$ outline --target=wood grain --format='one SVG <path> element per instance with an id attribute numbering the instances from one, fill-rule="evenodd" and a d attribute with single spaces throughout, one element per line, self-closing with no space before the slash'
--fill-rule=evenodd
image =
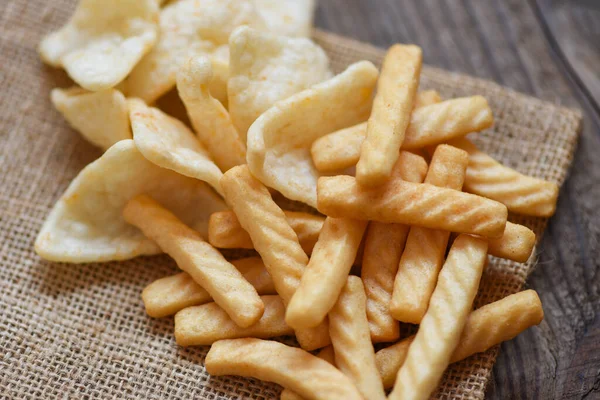
<path id="1" fill-rule="evenodd" d="M 533 328 L 511 341 L 503 344 L 487 394 L 490 399 L 524 398 L 529 399 L 600 399 L 600 262 L 597 257 L 600 252 L 600 159 L 596 154 L 600 146 L 600 116 L 597 112 L 596 84 L 599 77 L 600 53 L 597 40 L 600 23 L 596 14 L 584 10 L 595 1 L 521 0 L 490 1 L 468 0 L 445 1 L 433 0 L 414 1 L 410 0 L 321 0 L 316 17 L 318 27 L 384 47 L 397 42 L 414 43 L 424 47 L 424 63 L 493 80 L 501 84 L 558 104 L 581 108 L 585 115 L 584 126 L 570 177 L 561 191 L 557 214 L 552 219 L 539 250 L 539 266 L 528 280 L 528 286 L 539 292 L 545 311 L 545 320 L 539 327 Z M 575 57 L 583 51 L 587 58 Z"/>

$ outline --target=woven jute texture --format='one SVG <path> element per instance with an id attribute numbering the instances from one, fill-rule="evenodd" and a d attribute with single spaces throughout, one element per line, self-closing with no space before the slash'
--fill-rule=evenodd
<path id="1" fill-rule="evenodd" d="M 49 102 L 49 92 L 53 87 L 71 85 L 65 74 L 44 66 L 34 51 L 42 35 L 63 24 L 72 12 L 76 0 L 3 0 L 0 5 L 0 229 L 0 398 L 31 399 L 98 398 L 181 399 L 277 398 L 281 387 L 255 380 L 232 377 L 210 378 L 202 365 L 208 347 L 181 349 L 174 343 L 172 319 L 152 320 L 145 315 L 140 293 L 144 286 L 156 279 L 176 272 L 176 265 L 165 256 L 140 258 L 126 262 L 83 265 L 68 265 L 44 262 L 32 252 L 35 236 L 51 207 L 77 173 L 101 154 L 70 129 Z M 482 94 L 488 98 L 497 120 L 493 128 L 474 137 L 477 144 L 497 158 L 522 172 L 562 184 L 572 158 L 581 118 L 578 113 L 519 94 L 492 83 L 431 68 L 424 68 L 421 88 L 436 88 L 446 97 Z M 436 398 L 482 399 L 497 352 L 496 348 L 454 365 L 448 370 L 437 393 Z M 476 307 L 520 290 L 536 262 L 533 257 L 528 264 L 519 264 L 493 259 L 485 273 Z M 352 62 L 363 59 L 379 63 L 383 53 L 380 49 L 321 32 L 315 32 L 315 39 L 329 52 L 334 70 L 339 71 Z M 546 224 L 544 219 L 525 219 L 514 217 L 514 221 L 528 225 L 541 235 Z"/>

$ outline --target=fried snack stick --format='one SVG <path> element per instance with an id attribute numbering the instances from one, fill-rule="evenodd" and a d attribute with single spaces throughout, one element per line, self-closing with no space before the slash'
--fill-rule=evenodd
<path id="1" fill-rule="evenodd" d="M 209 293 L 194 281 L 188 273 L 183 272 L 178 274 L 158 279 L 147 286 L 142 293 L 142 298 L 148 315 L 155 318 L 167 317 L 187 307 L 200 305 L 214 301 Z M 256 288 L 258 295 L 271 295 L 276 293 L 271 277 L 266 270 L 260 257 L 251 257 L 232 261 L 231 262 L 242 274 L 247 281 Z"/>
<path id="2" fill-rule="evenodd" d="M 438 274 L 442 265 L 448 244 L 450 232 L 425 228 L 415 226 L 410 229 L 404 251 L 400 259 L 397 273 L 395 277 L 389 309 L 390 314 L 399 321 L 419 324 L 427 309 L 431 295 L 435 287 Z M 435 186 L 461 191 L 469 158 L 466 152 L 448 145 L 439 145 L 433 155 L 425 182 Z"/>
<path id="3" fill-rule="evenodd" d="M 317 357 L 325 361 L 334 366 L 335 366 L 335 357 L 334 352 L 332 346 L 327 346 L 319 351 Z M 304 400 L 304 398 L 296 393 L 289 389 L 284 388 L 280 396 L 280 400 Z"/>
<path id="4" fill-rule="evenodd" d="M 288 224 L 284 213 L 272 199 L 268 190 L 262 183 L 252 176 L 247 165 L 232 168 L 224 175 L 220 182 L 226 200 L 237 216 L 240 224 L 248 233 L 257 251 L 261 256 L 279 294 L 286 306 L 299 286 L 302 275 L 308 263 L 308 257 L 299 244 L 297 235 Z M 303 349 L 312 350 L 327 346 L 330 342 L 327 321 L 315 328 L 296 331 L 296 336 Z"/>
<path id="5" fill-rule="evenodd" d="M 506 224 L 508 211 L 503 204 L 482 197 L 428 184 L 418 184 L 395 179 L 377 188 L 367 188 L 360 186 L 355 178 L 348 176 L 336 176 L 332 177 L 321 177 L 318 181 L 318 211 L 332 217 L 350 217 L 360 219 L 407 224 L 462 233 L 469 233 L 494 238 L 501 237 Z"/>
<path id="6" fill-rule="evenodd" d="M 208 241 L 214 246 L 218 248 L 234 248 L 255 249 L 250 237 L 247 232 L 243 229 L 233 211 L 220 211 L 214 213 L 210 216 L 208 228 Z M 325 219 L 324 217 L 302 212 L 284 211 L 287 221 L 291 227 L 296 233 L 301 246 L 307 254 L 311 254 L 314 246 L 317 241 Z"/>
<path id="7" fill-rule="evenodd" d="M 366 297 L 361 279 L 355 276 L 348 276 L 344 287 L 335 305 L 329 314 L 330 324 L 329 328 L 332 344 L 334 349 L 336 366 L 355 383 L 358 389 L 366 399 L 374 400 L 379 399 L 385 399 L 385 394 L 381 380 L 376 367 L 374 350 L 370 338 L 369 326 L 366 313 Z"/>
<path id="8" fill-rule="evenodd" d="M 487 241 L 468 235 L 460 235 L 454 242 L 438 278 L 438 282 L 431 298 L 428 310 L 422 320 L 418 331 L 410 346 L 404 363 L 398 372 L 394 388 L 389 397 L 390 400 L 428 399 L 438 383 L 450 361 L 451 355 L 458 344 L 464 327 L 471 310 L 474 298 L 477 292 L 484 265 L 487 258 Z"/>
<path id="9" fill-rule="evenodd" d="M 516 293 L 472 311 L 467 320 L 458 345 L 454 351 L 450 360 L 451 363 L 460 361 L 476 353 L 483 352 L 500 343 L 511 339 L 530 327 L 538 324 L 542 321 L 544 314 L 540 300 L 535 290 L 527 290 L 522 292 Z M 383 380 L 384 387 L 389 390 L 393 385 L 398 371 L 404 362 L 408 349 L 415 337 L 412 336 L 381 350 L 376 353 L 376 360 L 379 372 Z"/>
<path id="10" fill-rule="evenodd" d="M 410 227 L 402 224 L 392 224 L 373 221 L 369 225 L 365 238 L 365 244 L 362 262 L 361 278 L 363 282 L 367 298 L 367 304 L 366 308 L 372 342 L 388 342 L 397 340 L 400 334 L 398 321 L 394 320 L 389 311 L 389 305 L 392 293 L 394 279 Z M 427 172 L 427 164 L 422 157 L 401 150 L 400 156 L 395 167 L 399 172 L 391 174 L 409 182 L 421 183 Z"/>
<path id="11" fill-rule="evenodd" d="M 274 341 L 247 338 L 243 339 L 224 340 L 214 343 L 206 356 L 205 365 L 207 372 L 214 376 L 227 375 L 235 375 L 254 378 L 276 383 L 295 392 L 308 399 L 321 400 L 363 400 L 362 396 L 350 379 L 329 363 L 301 349 L 288 346 Z"/>
<path id="12" fill-rule="evenodd" d="M 246 148 L 232 122 L 227 110 L 219 101 L 212 97 L 209 88 L 210 83 L 213 78 L 212 68 L 210 59 L 205 56 L 194 56 L 187 60 L 181 68 L 177 76 L 177 90 L 185 106 L 194 129 L 201 141 L 206 147 L 218 166 L 223 172 L 237 165 L 245 164 Z"/>
<path id="13" fill-rule="evenodd" d="M 228 262 L 216 249 L 202 239 L 200 234 L 183 224 L 177 217 L 146 195 L 140 195 L 129 201 L 123 211 L 123 217 L 129 223 L 137 227 L 150 239 L 156 242 L 162 250 L 175 259 L 177 265 L 203 287 L 240 327 L 248 327 L 260 319 L 264 310 L 264 306 L 256 290 L 233 265 Z"/>
<path id="14" fill-rule="evenodd" d="M 472 142 L 464 138 L 453 140 L 450 144 L 469 152 L 470 160 L 464 187 L 465 191 L 481 195 L 505 204 L 511 212 L 538 217 L 551 217 L 555 212 L 559 189 L 555 183 L 524 175 L 508 167 L 504 166 L 485 153 L 479 150 Z"/>
<path id="15" fill-rule="evenodd" d="M 507 259 L 518 262 L 524 263 L 529 259 L 535 245 L 536 235 L 531 229 L 521 225 L 507 222 L 503 236 L 497 239 L 490 239 L 488 242 L 488 253 L 494 256 Z"/>
<path id="16" fill-rule="evenodd" d="M 285 335 L 292 335 L 294 330 L 285 323 L 285 307 L 279 296 L 275 295 L 260 296 L 266 308 L 260 320 L 251 326 L 242 328 L 232 321 L 225 311 L 215 303 L 210 303 L 183 309 L 175 315 L 175 327 L 174 331 L 177 344 L 184 346 L 210 345 L 219 340 L 247 337 L 253 337 L 265 339 Z"/>
<path id="17" fill-rule="evenodd" d="M 417 93 L 414 104 L 414 109 L 420 108 L 429 105 L 438 103 L 442 101 L 442 99 L 440 95 L 437 91 L 433 90 L 424 90 L 426 91 L 421 91 Z"/>
<path id="18" fill-rule="evenodd" d="M 362 145 L 360 157 L 356 169 L 356 178 L 361 185 L 368 186 L 375 186 L 380 185 L 387 181 L 399 156 L 399 151 L 405 137 L 405 132 L 411 120 L 411 115 L 419 82 L 422 63 L 422 51 L 418 46 L 396 44 L 389 49 L 385 57 L 380 75 L 371 113 L 367 126 L 367 136 Z"/>

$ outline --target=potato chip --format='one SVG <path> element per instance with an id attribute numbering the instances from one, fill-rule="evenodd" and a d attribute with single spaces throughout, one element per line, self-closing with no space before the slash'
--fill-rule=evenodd
<path id="1" fill-rule="evenodd" d="M 155 243 L 148 239 L 136 228 L 126 223 L 121 216 L 123 208 L 130 199 L 141 193 L 147 193 L 177 215 L 182 221 L 200 231 L 203 236 L 207 235 L 209 217 L 213 212 L 227 209 L 222 200 L 203 182 L 182 176 L 166 169 L 158 167 L 146 160 L 136 148 L 133 140 L 123 140 L 108 149 L 104 155 L 83 169 L 70 185 L 49 214 L 35 242 L 35 250 L 42 258 L 53 261 L 82 263 L 129 259 L 139 255 L 156 254 L 162 252 Z"/>
<path id="2" fill-rule="evenodd" d="M 157 40 L 158 31 L 156 22 L 158 18 L 158 5 L 155 0 L 80 0 L 74 14 L 66 25 L 44 38 L 38 48 L 43 61 L 55 67 L 64 67 L 71 78 L 82 87 L 93 91 L 97 91 L 114 87 L 127 76 L 142 57 L 147 53 Z"/>
<path id="3" fill-rule="evenodd" d="M 326 134 L 365 120 L 370 111 L 373 92 L 378 75 L 376 67 L 368 61 L 362 61 L 352 65 L 339 75 L 279 102 L 259 117 L 248 131 L 247 156 L 248 164 L 253 174 L 265 184 L 277 190 L 290 199 L 300 201 L 315 207 L 317 200 L 317 181 L 319 174 L 313 164 L 310 153 L 310 147 L 313 141 Z"/>
<path id="4" fill-rule="evenodd" d="M 269 31 L 282 35 L 300 37 L 310 37 L 312 29 L 314 12 L 316 4 L 316 0 L 253 0 L 261 16 L 265 22 Z"/>
<path id="5" fill-rule="evenodd" d="M 230 38 L 230 77 L 228 84 L 229 112 L 238 131 L 245 141 L 247 132 L 252 123 L 264 112 L 276 103 L 331 77 L 328 57 L 321 48 L 309 39 L 285 37 L 244 27 L 240 27 L 233 32 Z"/>
<path id="6" fill-rule="evenodd" d="M 77 86 L 67 89 L 53 89 L 51 93 L 51 102 L 73 128 L 81 133 L 83 137 L 91 143 L 105 150 L 120 140 L 131 139 L 132 135 L 129 120 L 129 111 L 126 99 L 122 93 L 114 89 L 109 89 L 96 92 L 90 92 Z"/>
<path id="7" fill-rule="evenodd" d="M 213 162 L 208 153 L 198 139 L 181 121 L 169 116 L 158 109 L 148 106 L 138 99 L 129 100 L 131 122 L 135 144 L 144 157 L 160 167 L 172 170 L 182 175 L 205 181 L 220 193 L 221 192 L 219 183 L 222 173 L 218 166 Z"/>
<path id="8" fill-rule="evenodd" d="M 229 36 L 236 27 L 246 25 L 257 28 L 264 28 L 264 23 L 250 0 L 181 0 L 170 3 L 161 10 L 159 20 L 160 36 L 154 48 L 140 62 L 132 71 L 128 80 L 128 95 L 141 98 L 150 104 L 167 92 L 175 85 L 177 71 L 182 63 L 192 54 L 211 54 L 223 51 L 220 47 L 228 43 Z"/>

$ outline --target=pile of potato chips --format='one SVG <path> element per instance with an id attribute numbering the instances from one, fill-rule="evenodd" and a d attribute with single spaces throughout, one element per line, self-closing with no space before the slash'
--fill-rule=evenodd
<path id="1" fill-rule="evenodd" d="M 52 102 L 68 122 L 104 154 L 81 171 L 52 210 L 36 239 L 35 250 L 45 260 L 76 263 L 105 262 L 161 253 L 168 253 L 184 272 L 152 282 L 141 295 L 150 317 L 175 316 L 175 338 L 181 346 L 211 345 L 205 367 L 212 375 L 235 374 L 276 382 L 285 387 L 281 399 L 384 399 L 389 388 L 389 399 L 426 399 L 431 395 L 448 365 L 511 338 L 544 318 L 538 295 L 529 289 L 472 311 L 473 303 L 489 255 L 525 263 L 533 251 L 536 236 L 529 228 L 508 222 L 508 211 L 542 218 L 554 214 L 559 187 L 508 168 L 478 149 L 465 135 L 491 127 L 493 114 L 485 98 L 478 96 L 444 100 L 434 91 L 418 91 L 423 52 L 418 46 L 397 44 L 389 49 L 380 72 L 370 61 L 357 62 L 333 77 L 326 53 L 310 39 L 315 0 L 81 0 L 67 25 L 43 39 L 39 51 L 45 63 L 65 69 L 77 86 L 51 91 Z M 187 123 L 155 107 L 173 88 L 187 111 Z M 283 210 L 271 195 L 275 192 L 316 209 L 313 213 Z M 258 256 L 229 261 L 218 249 L 255 249 Z M 401 339 L 400 322 L 420 325 L 416 335 Z M 267 339 L 295 334 L 300 349 Z M 391 343 L 375 353 L 373 343 Z"/>

